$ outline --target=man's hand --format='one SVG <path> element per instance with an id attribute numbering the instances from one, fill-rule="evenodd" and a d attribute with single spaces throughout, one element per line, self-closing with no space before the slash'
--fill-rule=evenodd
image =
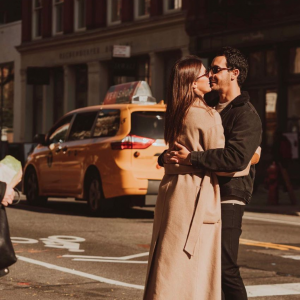
<path id="1" fill-rule="evenodd" d="M 187 148 L 180 144 L 176 142 L 175 143 L 176 150 L 170 151 L 170 160 L 172 163 L 176 163 L 184 165 L 191 165 L 190 157 L 191 157 L 190 151 Z"/>
<path id="2" fill-rule="evenodd" d="M 13 200 L 14 200 L 15 192 L 13 188 L 9 185 L 6 186 L 6 191 L 2 201 L 0 202 L 5 206 L 9 206 L 7 205 L 12 204 Z"/>

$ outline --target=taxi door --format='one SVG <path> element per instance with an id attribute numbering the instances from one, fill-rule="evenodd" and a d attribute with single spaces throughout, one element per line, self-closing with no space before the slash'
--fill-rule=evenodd
<path id="1" fill-rule="evenodd" d="M 91 111 L 89 112 L 79 113 L 76 115 L 68 136 L 68 140 L 62 144 L 62 156 L 61 171 L 62 181 L 61 190 L 64 195 L 69 195 L 75 196 L 82 193 L 83 185 L 84 181 L 84 177 L 86 166 L 91 159 L 89 153 L 90 145 L 93 141 L 91 138 L 91 133 L 95 120 L 98 111 Z"/>
<path id="2" fill-rule="evenodd" d="M 40 162 L 38 167 L 39 171 L 39 178 L 41 189 L 45 193 L 53 195 L 59 195 L 61 192 L 60 185 L 61 187 L 61 163 L 63 156 L 63 150 L 62 145 L 66 138 L 73 116 L 74 115 L 69 115 L 64 118 L 57 124 L 53 128 L 49 133 L 48 144 L 47 150 L 42 153 L 37 160 Z"/>

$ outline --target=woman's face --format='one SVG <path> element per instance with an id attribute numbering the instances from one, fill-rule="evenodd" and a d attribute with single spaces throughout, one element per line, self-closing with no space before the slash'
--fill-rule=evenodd
<path id="1" fill-rule="evenodd" d="M 203 96 L 207 93 L 211 91 L 211 89 L 209 79 L 209 74 L 206 70 L 206 68 L 202 65 L 200 70 L 200 74 L 198 75 L 196 79 L 193 83 L 193 89 L 195 94 L 199 97 L 203 98 Z"/>

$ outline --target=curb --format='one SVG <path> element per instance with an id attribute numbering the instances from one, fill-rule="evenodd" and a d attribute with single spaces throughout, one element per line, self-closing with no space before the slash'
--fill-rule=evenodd
<path id="1" fill-rule="evenodd" d="M 300 218 L 300 208 L 299 206 L 285 205 L 265 205 L 267 206 L 253 205 L 250 204 L 245 206 L 245 211 L 249 212 L 268 213 L 275 214 L 288 215 L 299 216 Z"/>

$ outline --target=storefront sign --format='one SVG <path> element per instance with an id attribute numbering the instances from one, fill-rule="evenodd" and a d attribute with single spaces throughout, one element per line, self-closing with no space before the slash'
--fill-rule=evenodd
<path id="1" fill-rule="evenodd" d="M 247 34 L 242 37 L 242 41 L 247 41 L 262 40 L 265 38 L 264 34 L 262 32 L 258 31 L 259 32 Z"/>
<path id="2" fill-rule="evenodd" d="M 113 52 L 112 56 L 115 57 L 126 58 L 130 57 L 130 51 L 131 53 L 130 49 L 131 50 L 130 46 L 120 45 L 114 45 L 113 48 Z"/>
<path id="3" fill-rule="evenodd" d="M 78 50 L 63 52 L 59 54 L 59 58 L 62 59 L 68 59 L 80 57 L 86 57 L 94 55 L 100 54 L 100 48 L 98 47 L 94 47 L 96 48 L 90 48 Z"/>

